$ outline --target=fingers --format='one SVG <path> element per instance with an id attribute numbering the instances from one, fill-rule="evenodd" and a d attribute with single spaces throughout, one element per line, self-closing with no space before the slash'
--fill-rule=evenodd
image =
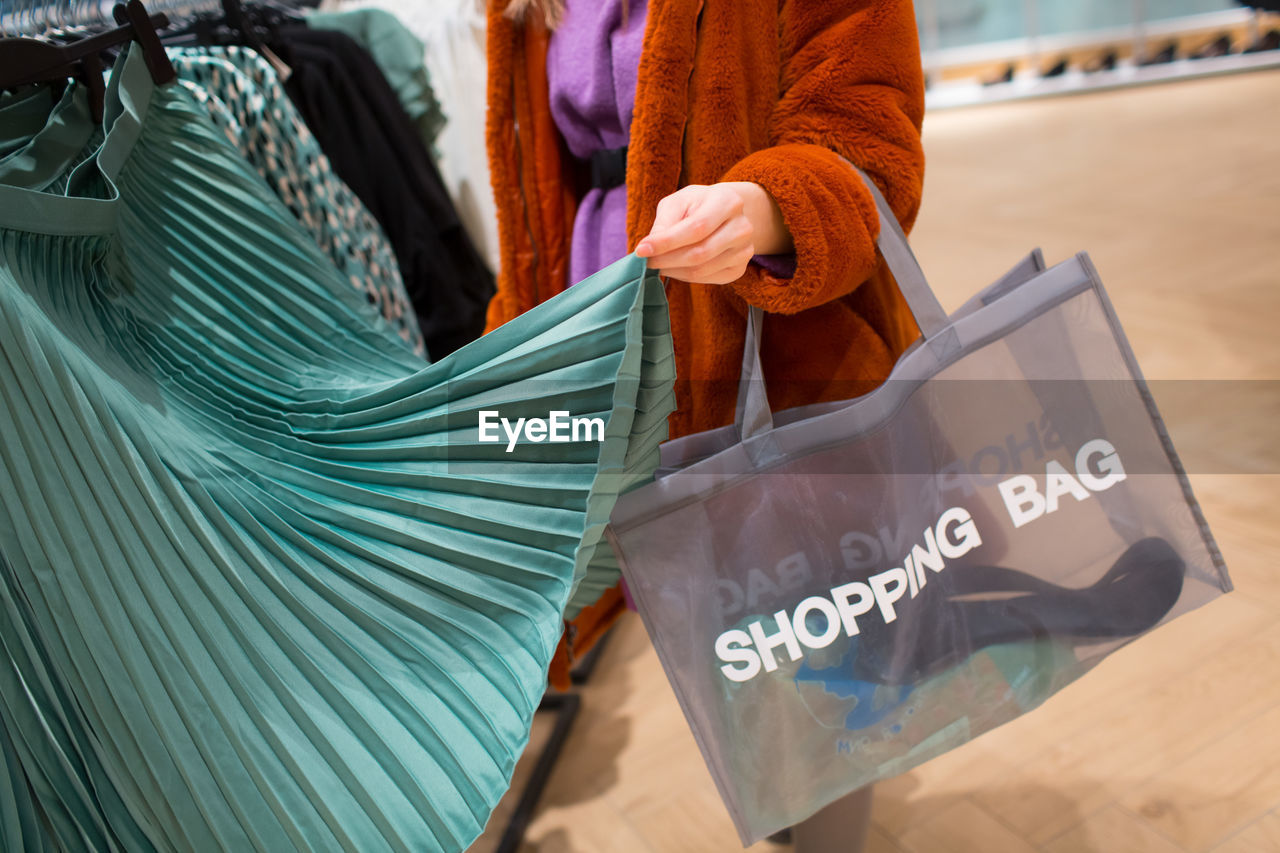
<path id="1" fill-rule="evenodd" d="M 658 207 L 653 228 L 637 247 L 637 255 L 651 259 L 650 267 L 662 269 L 671 266 L 697 266 L 723 251 L 725 238 L 741 234 L 719 234 L 721 227 L 735 218 L 743 219 L 743 201 L 737 193 L 722 187 L 689 186 L 662 200 Z M 717 234 L 719 242 L 708 246 L 699 246 Z M 681 252 L 698 248 L 692 257 Z"/>
<path id="2" fill-rule="evenodd" d="M 718 254 L 711 257 L 704 262 L 682 266 L 664 266 L 659 268 L 663 275 L 679 280 L 692 283 L 715 284 L 726 284 L 738 280 L 743 274 L 754 253 L 749 244 L 730 246 Z"/>
<path id="3" fill-rule="evenodd" d="M 685 217 L 696 198 L 696 191 L 702 187 L 691 186 L 682 189 L 661 199 L 656 209 L 655 218 L 649 234 L 637 245 L 636 254 L 641 257 L 650 257 L 659 251 L 667 251 L 667 241 L 663 240 L 655 244 L 654 238 L 664 234 Z"/>
<path id="4" fill-rule="evenodd" d="M 666 231 L 686 216 L 689 210 L 697 200 L 699 193 L 705 187 L 697 186 L 688 186 L 660 200 L 656 208 L 655 219 L 648 236 L 640 245 L 647 245 L 650 250 L 654 248 L 649 242 L 648 238 Z"/>
<path id="5" fill-rule="evenodd" d="M 727 252 L 738 250 L 743 251 L 748 260 L 752 253 L 752 227 L 744 217 L 735 217 L 725 221 L 707 236 L 678 249 L 655 255 L 648 260 L 650 268 L 665 270 L 673 268 L 706 268 Z"/>
<path id="6" fill-rule="evenodd" d="M 693 283 L 728 284 L 741 278 L 755 252 L 755 226 L 746 211 L 746 201 L 732 184 L 687 186 L 659 202 L 651 232 L 637 245 L 636 254 L 648 259 L 647 266 L 671 278 Z"/>
<path id="7" fill-rule="evenodd" d="M 721 285 L 730 284 L 741 278 L 745 270 L 746 264 L 733 264 L 718 269 L 705 272 L 698 270 L 694 270 L 687 272 L 675 272 L 669 273 L 663 271 L 664 275 L 671 279 L 692 284 L 704 284 Z"/>

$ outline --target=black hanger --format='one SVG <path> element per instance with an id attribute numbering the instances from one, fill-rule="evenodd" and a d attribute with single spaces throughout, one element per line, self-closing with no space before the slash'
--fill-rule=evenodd
<path id="1" fill-rule="evenodd" d="M 253 15 L 258 24 L 269 29 L 288 24 L 301 24 L 306 22 L 305 16 L 300 13 L 297 6 L 275 0 L 253 0 L 248 9 Z"/>
<path id="2" fill-rule="evenodd" d="M 244 8 L 239 0 L 221 0 L 225 22 L 236 32 L 240 35 L 245 45 L 260 52 L 263 46 L 263 41 L 253 23 L 248 17 Z"/>
<path id="3" fill-rule="evenodd" d="M 128 3 L 117 3 L 113 8 L 113 17 L 121 27 L 131 29 L 133 39 L 143 51 L 144 60 L 150 72 L 154 83 L 158 85 L 166 84 L 176 79 L 177 75 L 159 38 L 158 31 L 168 26 L 168 18 L 163 15 L 149 16 L 141 0 L 128 0 Z"/>
<path id="4" fill-rule="evenodd" d="M 160 37 L 163 44 L 173 46 L 205 46 L 229 44 L 238 41 L 238 36 L 229 31 L 221 15 L 205 11 L 190 13 L 174 23 Z"/>
<path id="5" fill-rule="evenodd" d="M 175 46 L 211 46 L 238 45 L 248 47 L 267 59 L 283 81 L 287 79 L 292 69 L 272 50 L 269 43 L 275 40 L 281 27 L 306 22 L 295 7 L 269 0 L 255 0 L 245 3 L 240 0 L 221 0 L 221 15 L 215 12 L 198 12 L 188 18 L 180 28 L 167 31 L 162 38 L 164 44 Z"/>
<path id="6" fill-rule="evenodd" d="M 157 36 L 157 29 L 167 26 L 168 20 L 163 14 L 149 17 L 140 0 L 129 0 L 128 4 L 117 4 L 112 12 L 120 27 L 67 44 L 57 44 L 33 38 L 0 39 L 0 89 L 35 83 L 63 81 L 70 78 L 80 80 L 88 89 L 91 114 L 95 122 L 102 122 L 105 97 L 102 54 L 110 48 L 132 41 L 138 43 L 155 84 L 168 83 L 177 77 Z"/>
<path id="7" fill-rule="evenodd" d="M 238 0 L 221 0 L 221 13 L 199 12 L 191 16 L 181 28 L 167 32 L 163 37 L 163 43 L 171 45 L 198 45 L 207 46 L 230 45 L 244 45 L 261 53 L 264 49 L 263 30 L 272 30 L 281 23 L 300 21 L 302 19 L 285 7 L 262 3 L 243 4 Z"/>

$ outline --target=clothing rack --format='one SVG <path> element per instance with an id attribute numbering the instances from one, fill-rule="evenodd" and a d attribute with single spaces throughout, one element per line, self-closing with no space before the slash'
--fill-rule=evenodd
<path id="1" fill-rule="evenodd" d="M 0 5 L 0 37 L 40 37 L 57 33 L 113 26 L 113 7 L 119 0 L 1 0 Z M 148 0 L 145 7 L 153 15 L 166 15 L 171 21 L 201 13 L 227 12 L 230 7 L 240 5 L 229 0 Z M 306 2 L 281 2 L 276 3 L 300 8 L 316 4 Z"/>
<path id="2" fill-rule="evenodd" d="M 69 32 L 92 28 L 106 28 L 114 25 L 113 12 L 117 0 L 9 0 L 2 5 L 3 11 L 0 15 L 0 37 L 39 37 L 61 32 Z M 148 3 L 148 11 L 154 14 L 166 11 L 159 8 L 165 3 Z"/>
<path id="3" fill-rule="evenodd" d="M 34 39 L 51 44 L 88 42 L 122 23 L 115 15 L 117 0 L 0 0 L 0 38 Z M 529 755 L 534 767 L 520 790 L 510 792 L 516 802 L 503 830 L 497 849 L 498 853 L 513 853 L 519 848 L 567 740 L 582 703 L 582 696 L 576 689 L 563 692 L 548 690 L 537 708 L 538 716 L 554 715 L 552 730 L 537 755 Z M 194 17 L 204 15 L 223 17 L 237 26 L 245 19 L 240 0 L 145 0 L 148 18 L 157 28 L 171 22 L 179 27 Z M 571 681 L 576 686 L 586 682 L 604 646 L 603 640 L 571 671 Z M 295 8 L 310 4 L 295 1 L 265 0 L 260 5 L 279 9 L 285 5 Z M 83 79 L 101 75 L 101 65 L 95 65 Z M 83 38 L 69 43 L 58 35 L 75 35 Z"/>

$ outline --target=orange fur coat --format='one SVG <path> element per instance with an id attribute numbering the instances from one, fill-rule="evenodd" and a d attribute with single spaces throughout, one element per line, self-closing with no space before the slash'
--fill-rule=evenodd
<path id="1" fill-rule="evenodd" d="M 748 305 L 763 307 L 762 362 L 773 409 L 857 396 L 880 382 L 919 331 L 874 247 L 879 227 L 871 195 L 841 157 L 858 165 L 877 183 L 906 229 L 914 220 L 921 197 L 924 161 L 920 136 L 924 87 L 912 0 L 649 0 L 627 165 L 629 247 L 648 234 L 660 199 L 688 184 L 753 180 L 775 198 L 794 239 L 797 265 L 793 278 L 776 278 L 753 264 L 739 281 L 728 285 L 667 283 L 677 374 L 677 410 L 669 419 L 671 437 L 732 423 Z M 548 33 L 535 11 L 523 25 L 501 15 L 506 0 L 492 0 L 488 16 L 488 150 L 499 221 L 501 260 L 497 292 L 488 309 L 490 330 L 565 289 L 573 219 L 582 173 L 559 137 L 550 114 L 546 64 Z M 616 590 L 580 616 L 565 635 L 581 653 L 623 612 Z M 564 641 L 552 669 L 552 683 L 566 685 L 570 650 Z"/>

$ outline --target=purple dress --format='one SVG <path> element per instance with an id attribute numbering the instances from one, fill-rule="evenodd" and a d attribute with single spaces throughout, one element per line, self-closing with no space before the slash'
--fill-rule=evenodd
<path id="1" fill-rule="evenodd" d="M 549 40 L 547 66 L 552 117 L 573 156 L 587 160 L 595 151 L 619 148 L 629 143 L 638 71 L 647 14 L 646 0 L 567 0 L 564 20 Z M 569 281 L 577 283 L 628 253 L 626 228 L 627 196 L 625 185 L 604 190 L 592 188 L 581 201 L 576 214 L 571 243 Z M 789 278 L 795 274 L 795 254 L 757 255 L 752 260 L 775 276 Z M 629 5 L 624 22 L 623 4 Z"/>
<path id="2" fill-rule="evenodd" d="M 547 63 L 551 114 L 572 155 L 585 160 L 597 151 L 615 149 L 629 144 L 638 72 L 647 15 L 647 0 L 567 0 L 564 18 L 549 40 Z M 580 201 L 575 217 L 570 252 L 569 283 L 579 282 L 628 253 L 626 228 L 627 194 L 625 184 L 606 189 L 592 188 Z M 778 277 L 792 277 L 795 269 L 795 254 L 754 257 L 753 261 Z M 636 608 L 624 581 L 621 585 L 630 610 Z"/>
<path id="3" fill-rule="evenodd" d="M 572 155 L 585 159 L 597 151 L 618 148 L 629 143 L 638 69 L 647 15 L 647 0 L 568 0 L 564 19 L 549 40 L 547 64 L 551 114 Z M 626 186 L 622 185 L 605 190 L 592 188 L 579 203 L 572 234 L 569 281 L 578 282 L 628 253 L 626 228 L 627 204 Z M 623 6 L 627 6 L 624 23 Z"/>

